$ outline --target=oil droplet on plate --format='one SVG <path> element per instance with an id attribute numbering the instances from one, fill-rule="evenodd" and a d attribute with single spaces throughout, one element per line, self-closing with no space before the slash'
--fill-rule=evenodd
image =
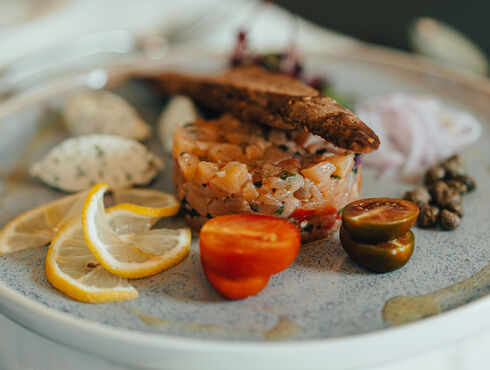
<path id="1" fill-rule="evenodd" d="M 384 321 L 392 325 L 399 325 L 411 322 L 426 317 L 432 316 L 437 314 L 463 305 L 466 303 L 490 293 L 490 265 L 488 265 L 475 275 L 459 283 L 422 296 L 400 296 L 394 297 L 385 302 L 382 313 Z"/>

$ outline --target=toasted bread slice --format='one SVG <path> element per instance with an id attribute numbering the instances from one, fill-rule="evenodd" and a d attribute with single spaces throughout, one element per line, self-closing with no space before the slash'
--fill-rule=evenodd
<path id="1" fill-rule="evenodd" d="M 370 152 L 377 149 L 379 145 L 379 139 L 376 134 L 351 111 L 336 103 L 333 99 L 324 96 L 318 91 L 306 85 L 299 81 L 283 75 L 269 72 L 259 67 L 239 67 L 228 70 L 222 74 L 201 76 L 175 73 L 162 73 L 156 77 L 157 86 L 165 93 L 174 93 L 185 94 L 202 104 L 216 110 L 230 112 L 238 118 L 245 121 L 256 122 L 287 130 L 303 128 L 321 137 L 342 149 L 362 153 Z"/>

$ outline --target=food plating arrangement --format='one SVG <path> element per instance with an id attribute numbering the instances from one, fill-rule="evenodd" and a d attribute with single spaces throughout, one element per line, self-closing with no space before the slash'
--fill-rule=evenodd
<path id="1" fill-rule="evenodd" d="M 193 60 L 195 68 L 164 64 L 150 71 L 132 70 L 121 79 L 116 78 L 101 89 L 73 88 L 65 94 L 53 95 L 36 114 L 39 130 L 29 139 L 22 165 L 10 171 L 2 193 L 6 211 L 1 215 L 0 257 L 15 273 L 11 279 L 6 271 L 0 278 L 46 306 L 78 317 L 132 330 L 201 338 L 259 340 L 318 339 L 363 333 L 435 315 L 485 295 L 486 278 L 474 282 L 470 276 L 487 261 L 483 248 L 471 256 L 463 242 L 468 234 L 475 235 L 475 203 L 484 198 L 480 162 L 467 154 L 485 133 L 477 117 L 451 101 L 428 95 L 397 93 L 356 93 L 336 86 L 329 74 L 302 60 L 296 52 L 255 54 L 242 46 L 216 70 L 199 69 L 204 60 Z M 39 192 L 24 203 L 18 189 Z M 452 283 L 461 298 L 446 301 Z M 429 301 L 433 309 L 425 312 L 417 302 Z M 22 264 L 28 259 L 36 267 L 30 270 Z M 437 284 L 430 284 L 434 272 L 439 273 Z M 459 240 L 457 246 L 447 242 L 453 236 Z"/>

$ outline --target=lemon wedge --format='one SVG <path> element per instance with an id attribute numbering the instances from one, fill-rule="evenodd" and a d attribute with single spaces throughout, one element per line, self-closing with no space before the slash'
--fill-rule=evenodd
<path id="1" fill-rule="evenodd" d="M 93 303 L 101 303 L 134 298 L 138 296 L 137 290 L 129 284 L 127 280 L 108 271 L 99 263 L 85 243 L 80 217 L 61 229 L 54 237 L 50 245 L 45 264 L 46 277 L 53 286 L 70 297 L 79 301 Z M 149 230 L 155 220 L 151 217 L 132 214 L 126 210 L 118 209 L 109 209 L 105 218 L 107 223 L 120 232 Z"/>
<path id="2" fill-rule="evenodd" d="M 191 233 L 189 228 L 175 229 L 158 229 L 143 231 L 135 231 L 127 233 L 120 233 L 112 228 L 106 217 L 103 199 L 108 186 L 101 183 L 94 186 L 90 191 L 84 203 L 82 214 L 82 229 L 87 245 L 95 257 L 105 269 L 117 275 L 127 278 L 140 278 L 153 275 L 174 266 L 182 261 L 188 253 L 191 241 Z M 144 214 L 140 214 L 130 207 L 125 208 L 120 205 L 115 210 L 125 211 L 130 215 L 148 216 Z M 122 222 L 128 225 L 132 222 Z"/>
<path id="3" fill-rule="evenodd" d="M 0 233 L 0 255 L 14 252 L 25 249 L 45 246 L 49 243 L 57 231 L 72 220 L 80 217 L 84 201 L 88 192 L 82 192 L 69 196 L 65 197 L 22 213 L 7 224 Z"/>

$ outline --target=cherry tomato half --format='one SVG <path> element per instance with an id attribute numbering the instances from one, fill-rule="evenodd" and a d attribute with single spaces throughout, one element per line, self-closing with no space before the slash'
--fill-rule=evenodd
<path id="1" fill-rule="evenodd" d="M 418 216 L 419 210 L 417 205 L 409 201 L 399 199 L 387 198 L 369 198 L 358 200 L 348 204 L 343 210 L 342 215 L 342 224 L 345 229 L 351 236 L 360 241 L 376 244 L 398 238 L 406 233 L 414 223 Z"/>
<path id="2" fill-rule="evenodd" d="M 265 288 L 269 280 L 269 276 L 262 276 L 239 278 L 229 278 L 218 274 L 211 269 L 203 262 L 202 264 L 205 275 L 212 286 L 223 296 L 230 299 L 244 299 L 256 294 Z"/>
<path id="3" fill-rule="evenodd" d="M 300 223 L 304 221 L 307 221 L 311 219 L 315 213 L 315 210 L 297 209 L 290 215 L 290 218 L 292 218 L 296 220 Z"/>
<path id="4" fill-rule="evenodd" d="M 413 233 L 410 230 L 397 239 L 377 244 L 370 244 L 357 241 L 348 233 L 346 229 L 342 226 L 339 233 L 342 246 L 352 260 L 353 260 L 363 267 L 372 271 L 379 272 L 389 272 L 398 269 L 407 263 L 413 252 L 415 238 Z"/>
<path id="5" fill-rule="evenodd" d="M 296 227 L 287 221 L 268 216 L 250 214 L 223 215 L 209 220 L 201 227 L 200 238 L 200 249 L 202 261 L 215 272 L 221 275 L 235 278 L 257 276 L 268 276 L 282 271 L 292 263 L 298 252 L 300 245 L 300 236 Z"/>

